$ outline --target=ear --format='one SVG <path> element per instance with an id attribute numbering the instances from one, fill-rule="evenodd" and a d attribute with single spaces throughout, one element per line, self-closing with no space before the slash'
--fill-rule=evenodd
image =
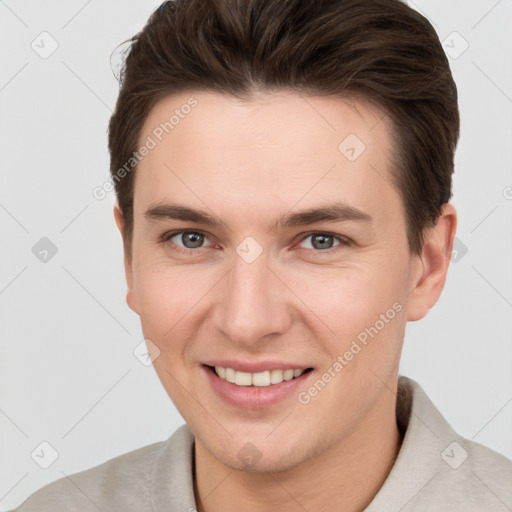
<path id="1" fill-rule="evenodd" d="M 124 266 L 125 270 L 125 276 L 127 284 L 127 291 L 126 300 L 128 305 L 134 312 L 138 314 L 138 308 L 136 303 L 134 289 L 133 285 L 134 281 L 132 259 L 132 255 L 128 252 L 125 237 L 125 219 L 117 201 L 116 202 L 113 209 L 115 221 L 123 239 Z"/>
<path id="2" fill-rule="evenodd" d="M 428 312 L 435 304 L 439 298 L 444 287 L 453 249 L 453 245 L 457 224 L 457 213 L 452 203 L 445 203 L 440 216 L 435 226 L 427 230 L 421 254 L 417 256 L 416 266 L 418 270 L 411 283 L 414 287 L 410 294 L 410 299 L 408 304 L 407 321 L 415 321 L 425 317 Z"/>

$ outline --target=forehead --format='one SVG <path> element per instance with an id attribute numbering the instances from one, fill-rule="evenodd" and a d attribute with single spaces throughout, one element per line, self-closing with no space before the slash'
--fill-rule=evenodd
<path id="1" fill-rule="evenodd" d="M 247 101 L 212 92 L 192 91 L 162 98 L 153 108 L 145 121 L 139 137 L 139 146 L 151 139 L 155 145 L 138 165 L 135 183 L 135 207 L 141 209 L 152 203 L 179 199 L 183 202 L 233 214 L 260 214 L 262 210 L 270 214 L 272 210 L 291 208 L 299 202 L 303 208 L 325 200 L 342 200 L 357 208 L 375 211 L 381 209 L 396 214 L 401 202 L 396 190 L 391 184 L 390 171 L 392 152 L 390 121 L 382 109 L 367 101 L 305 95 L 283 91 L 256 95 Z"/>
<path id="2" fill-rule="evenodd" d="M 324 142 L 332 148 L 331 142 L 341 137 L 348 128 L 371 146 L 377 138 L 382 139 L 382 133 L 388 131 L 389 120 L 382 109 L 368 100 L 343 98 L 328 96 L 310 96 L 283 90 L 274 92 L 256 93 L 249 99 L 244 100 L 210 91 L 194 91 L 167 96 L 156 103 L 144 122 L 139 139 L 140 144 L 145 135 L 152 134 L 159 141 L 172 133 L 176 146 L 193 132 L 199 143 L 200 138 L 219 141 L 230 135 L 237 135 L 230 140 L 234 150 L 238 144 L 243 144 L 244 149 L 260 145 L 270 146 L 285 142 L 298 150 L 302 147 L 305 151 Z M 370 133 L 380 123 L 384 129 L 379 130 L 374 134 Z M 317 130 L 317 135 L 311 139 L 311 130 Z M 303 146 L 303 142 L 308 142 L 307 147 Z"/>

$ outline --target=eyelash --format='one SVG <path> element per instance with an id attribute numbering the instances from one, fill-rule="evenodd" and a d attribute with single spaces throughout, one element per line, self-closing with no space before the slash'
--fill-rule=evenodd
<path id="1" fill-rule="evenodd" d="M 324 231 L 313 231 L 305 234 L 300 239 L 298 243 L 302 242 L 313 235 L 326 235 L 327 237 L 331 237 L 337 240 L 339 244 L 329 249 L 319 250 L 311 249 L 316 253 L 326 255 L 336 252 L 338 248 L 352 245 L 352 243 L 347 237 Z M 159 239 L 160 243 L 165 244 L 174 236 L 185 233 L 192 233 L 204 235 L 207 239 L 208 236 L 205 232 L 195 229 L 194 230 L 188 229 L 178 230 L 164 233 Z M 172 250 L 178 253 L 188 255 L 197 255 L 198 249 L 202 249 L 205 247 L 200 247 L 196 249 L 190 249 L 181 247 L 173 243 L 170 244 Z"/>

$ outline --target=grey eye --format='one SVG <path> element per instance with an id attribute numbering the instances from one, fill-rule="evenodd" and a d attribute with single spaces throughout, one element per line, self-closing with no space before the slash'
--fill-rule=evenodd
<path id="1" fill-rule="evenodd" d="M 176 238 L 182 243 L 178 243 L 178 245 L 182 245 L 183 247 L 191 249 L 201 247 L 204 242 L 205 235 L 195 232 L 188 231 L 174 235 L 171 239 Z"/>
<path id="2" fill-rule="evenodd" d="M 331 249 L 334 245 L 338 245 L 333 243 L 337 238 L 331 235 L 320 233 L 316 233 L 305 237 L 301 243 L 304 243 L 311 238 L 311 242 L 309 243 L 307 248 L 311 248 L 319 250 Z"/>

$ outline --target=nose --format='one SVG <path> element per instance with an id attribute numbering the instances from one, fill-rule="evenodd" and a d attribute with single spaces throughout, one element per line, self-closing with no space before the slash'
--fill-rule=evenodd
<path id="1" fill-rule="evenodd" d="M 292 314 L 289 291 L 272 270 L 264 253 L 250 264 L 236 254 L 233 267 L 222 282 L 214 316 L 215 328 L 220 331 L 235 344 L 250 349 L 259 346 L 265 337 L 268 341 L 285 332 L 290 328 L 292 321 Z"/>

